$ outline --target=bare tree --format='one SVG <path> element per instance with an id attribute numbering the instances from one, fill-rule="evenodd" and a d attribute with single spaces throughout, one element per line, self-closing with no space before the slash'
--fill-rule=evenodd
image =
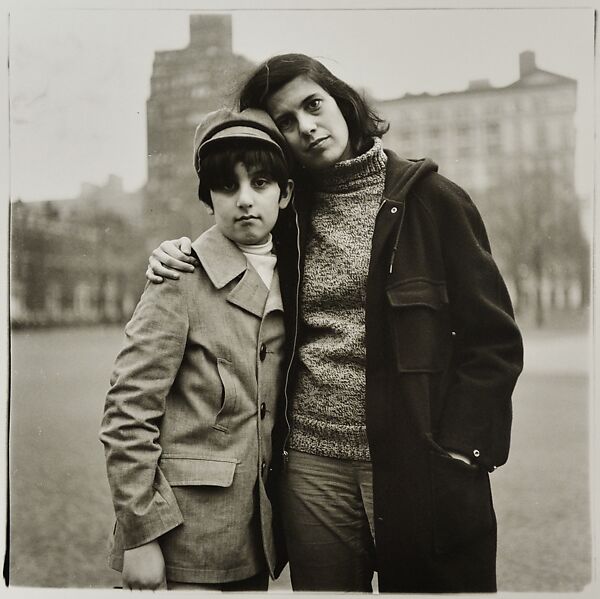
<path id="1" fill-rule="evenodd" d="M 513 286 L 515 305 L 518 314 L 532 309 L 536 326 L 543 326 L 547 318 L 547 310 L 556 307 L 559 290 L 564 294 L 563 304 L 568 305 L 568 293 L 571 286 L 576 283 L 580 291 L 580 306 L 587 305 L 589 298 L 589 245 L 583 233 L 580 218 L 580 203 L 571 185 L 552 165 L 549 160 L 540 159 L 535 165 L 521 165 L 500 175 L 481 203 L 481 209 L 485 218 L 496 257 Z"/>

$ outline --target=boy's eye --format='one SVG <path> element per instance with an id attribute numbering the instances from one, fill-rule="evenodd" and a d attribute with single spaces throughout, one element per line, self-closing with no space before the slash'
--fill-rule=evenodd
<path id="1" fill-rule="evenodd" d="M 218 190 L 219 191 L 225 192 L 229 192 L 230 193 L 235 191 L 237 186 L 236 183 L 232 182 L 226 182 L 222 184 Z"/>
<path id="2" fill-rule="evenodd" d="M 266 187 L 272 183 L 273 182 L 269 179 L 264 177 L 258 177 L 253 180 L 253 185 L 257 188 L 262 189 Z"/>

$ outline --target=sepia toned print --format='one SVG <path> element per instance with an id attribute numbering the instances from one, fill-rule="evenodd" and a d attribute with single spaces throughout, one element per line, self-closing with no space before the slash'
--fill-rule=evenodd
<path id="1" fill-rule="evenodd" d="M 148 169 L 138 184 L 115 160 L 93 184 L 79 178 L 79 193 L 53 186 L 46 196 L 23 183 L 24 141 L 12 153 L 15 186 L 11 193 L 11 294 L 12 365 L 10 453 L 10 584 L 18 586 L 70 587 L 109 587 L 120 584 L 118 575 L 107 567 L 106 546 L 114 517 L 97 433 L 112 362 L 121 345 L 122 325 L 129 319 L 143 288 L 148 253 L 162 240 L 186 235 L 195 238 L 213 222 L 198 208 L 196 176 L 191 165 L 191 139 L 195 126 L 207 112 L 234 101 L 241 83 L 259 62 L 280 50 L 277 45 L 261 56 L 249 55 L 239 45 L 244 35 L 251 38 L 258 14 L 202 13 L 179 16 L 182 43 L 154 46 L 146 83 L 146 104 L 139 106 L 146 129 L 142 147 Z M 383 75 L 391 81 L 381 94 L 363 69 L 352 74 L 351 84 L 364 90 L 376 110 L 391 124 L 382 144 L 406 158 L 431 157 L 439 166 L 439 172 L 466 189 L 484 218 L 495 259 L 508 286 L 525 344 L 525 367 L 513 396 L 513 425 L 509 462 L 490 475 L 498 524 L 498 587 L 500 591 L 581 591 L 591 580 L 589 361 L 588 357 L 590 294 L 591 193 L 579 160 L 586 132 L 579 126 L 589 74 L 559 68 L 535 39 L 475 63 L 466 79 L 454 64 L 450 48 L 436 46 L 436 56 L 387 58 L 382 48 L 372 62 L 397 62 Z M 28 37 L 24 22 L 13 33 L 12 129 L 28 131 L 19 118 L 36 122 L 34 91 L 26 82 Z M 444 89 L 434 80 L 417 89 L 404 84 L 404 70 L 426 70 L 431 59 L 457 72 Z M 353 25 L 346 35 L 356 37 L 370 19 L 381 19 L 401 25 L 413 15 L 400 11 L 346 12 Z M 433 11 L 418 11 L 414 22 L 425 31 L 434 29 L 445 16 Z M 566 11 L 573 20 L 571 46 L 575 37 L 591 37 L 587 19 Z M 300 28 L 305 15 L 272 11 L 260 16 L 276 30 L 281 18 L 297 18 Z M 346 45 L 326 50 L 334 73 L 344 67 Z M 539 11 L 498 15 L 498 26 L 536 18 Z M 461 11 L 463 19 L 493 25 L 493 15 Z M 287 570 L 270 590 L 290 589 Z M 316 54 L 317 49 L 294 47 L 289 50 Z M 324 12 L 318 16 L 334 23 L 336 15 Z M 511 76 L 496 77 L 495 66 Z M 459 15 L 447 15 L 449 28 Z M 109 16 L 117 23 L 123 17 L 116 12 Z M 48 23 L 61 22 L 57 14 Z"/>

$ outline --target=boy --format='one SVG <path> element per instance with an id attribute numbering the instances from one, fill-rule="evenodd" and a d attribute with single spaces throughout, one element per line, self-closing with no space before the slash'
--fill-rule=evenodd
<path id="1" fill-rule="evenodd" d="M 280 211 L 288 205 L 293 191 L 283 140 L 268 114 L 252 108 L 239 113 L 224 109 L 209 114 L 197 129 L 194 142 L 194 164 L 199 177 L 199 196 L 215 217 L 215 224 L 192 244 L 201 268 L 165 285 L 148 285 L 125 331 L 125 344 L 116 361 L 99 436 L 105 447 L 108 474 L 116 515 L 110 562 L 112 568 L 122 571 L 124 588 L 185 588 L 192 585 L 225 590 L 267 590 L 269 574 L 276 578 L 281 568 L 275 548 L 271 506 L 267 491 L 284 358 L 283 307 L 271 233 Z"/>

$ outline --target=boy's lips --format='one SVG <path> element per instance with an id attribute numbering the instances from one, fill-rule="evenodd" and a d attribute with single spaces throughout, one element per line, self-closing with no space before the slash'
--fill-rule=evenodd
<path id="1" fill-rule="evenodd" d="M 259 217 L 254 215 L 243 215 L 235 219 L 239 222 L 246 222 L 259 219 Z"/>

